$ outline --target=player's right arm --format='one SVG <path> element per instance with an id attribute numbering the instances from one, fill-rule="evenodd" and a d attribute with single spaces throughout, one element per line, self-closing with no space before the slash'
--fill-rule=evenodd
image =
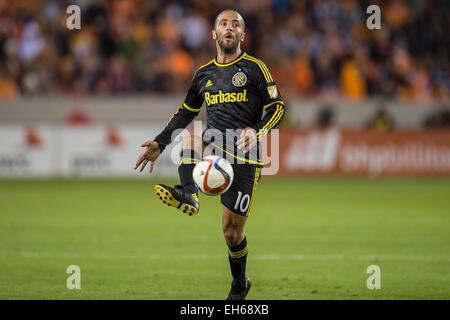
<path id="1" fill-rule="evenodd" d="M 139 157 L 135 165 L 134 169 L 136 169 L 142 164 L 140 171 L 142 171 L 150 160 L 151 163 L 150 168 L 151 173 L 153 169 L 154 163 L 166 146 L 172 142 L 172 136 L 175 130 L 183 129 L 199 114 L 203 102 L 203 98 L 198 89 L 199 88 L 198 81 L 198 70 L 194 76 L 194 77 L 183 104 L 171 117 L 163 130 L 154 140 L 150 140 L 141 145 L 142 147 L 146 147 L 146 149 Z"/>

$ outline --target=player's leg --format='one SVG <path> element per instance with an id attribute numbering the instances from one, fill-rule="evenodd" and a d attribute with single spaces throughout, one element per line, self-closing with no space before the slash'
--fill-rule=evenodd
<path id="1" fill-rule="evenodd" d="M 229 190 L 221 196 L 221 201 L 224 207 L 222 222 L 223 232 L 228 248 L 228 253 L 230 268 L 233 279 L 231 288 L 228 299 L 244 300 L 251 286 L 251 281 L 246 275 L 246 266 L 248 250 L 247 239 L 244 232 L 245 226 L 253 201 L 256 188 L 260 175 L 260 168 L 253 167 L 248 165 L 233 165 L 234 173 L 235 178 Z"/>
<path id="2" fill-rule="evenodd" d="M 240 299 L 244 299 L 250 288 L 251 282 L 246 276 L 246 264 L 247 260 L 248 246 L 244 230 L 247 217 L 239 215 L 224 206 L 222 221 L 222 226 L 225 239 L 228 249 L 228 256 L 231 273 L 233 278 L 231 288 L 228 299 Z"/>
<path id="3" fill-rule="evenodd" d="M 178 170 L 179 175 L 181 184 L 186 191 L 193 193 L 198 194 L 198 190 L 195 186 L 192 174 L 195 166 L 202 158 L 203 143 L 201 138 L 197 136 L 193 135 L 189 135 L 184 137 L 182 144 L 181 158 Z"/>
<path id="4" fill-rule="evenodd" d="M 163 184 L 159 184 L 155 186 L 155 190 L 158 197 L 166 204 L 177 208 L 189 215 L 196 215 L 199 209 L 198 192 L 193 180 L 192 173 L 196 163 L 200 162 L 203 146 L 202 139 L 194 135 L 190 135 L 183 138 L 181 156 L 181 160 L 178 169 L 181 185 L 178 185 L 173 188 Z"/>

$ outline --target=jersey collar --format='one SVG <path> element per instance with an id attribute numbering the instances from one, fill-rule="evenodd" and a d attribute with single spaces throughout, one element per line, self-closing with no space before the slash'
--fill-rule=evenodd
<path id="1" fill-rule="evenodd" d="M 239 57 L 231 62 L 225 64 L 221 64 L 217 62 L 217 55 L 214 59 L 214 62 L 216 66 L 223 67 L 225 67 L 233 64 L 237 62 L 243 58 L 243 57 L 247 54 L 243 51 Z"/>

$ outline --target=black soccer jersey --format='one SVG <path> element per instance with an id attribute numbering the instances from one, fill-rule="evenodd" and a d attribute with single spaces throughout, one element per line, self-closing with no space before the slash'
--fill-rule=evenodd
<path id="1" fill-rule="evenodd" d="M 198 69 L 195 74 L 183 106 L 178 109 L 169 121 L 163 131 L 155 139 L 162 151 L 171 141 L 173 130 L 184 128 L 196 117 L 204 102 L 206 106 L 206 129 L 203 134 L 203 141 L 212 144 L 224 153 L 227 157 L 231 156 L 248 164 L 262 166 L 260 143 L 261 138 L 269 133 L 271 129 L 278 125 L 284 116 L 284 103 L 273 78 L 263 62 L 243 52 L 235 61 L 225 64 L 220 64 L 215 59 Z M 245 127 L 252 127 L 257 132 L 258 144 L 249 153 L 244 154 L 243 150 L 237 150 L 235 143 L 241 132 Z M 264 109 L 266 113 L 263 118 Z"/>

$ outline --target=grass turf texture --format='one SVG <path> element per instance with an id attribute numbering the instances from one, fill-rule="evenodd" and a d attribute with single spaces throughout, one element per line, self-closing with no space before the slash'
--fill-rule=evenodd
<path id="1" fill-rule="evenodd" d="M 231 282 L 226 249 L 221 228 L 221 205 L 218 197 L 200 196 L 200 210 L 197 216 L 190 217 L 164 205 L 154 196 L 153 187 L 157 182 L 174 183 L 160 180 L 0 180 L 0 299 L 225 299 Z M 374 179 L 312 178 L 290 179 L 263 177 L 257 189 L 252 211 L 246 229 L 249 245 L 247 272 L 254 284 L 247 299 L 450 299 L 450 179 Z M 381 290 L 368 290 L 366 268 L 373 263 L 381 268 Z M 70 264 L 81 267 L 81 290 L 68 290 L 66 269 Z"/>

